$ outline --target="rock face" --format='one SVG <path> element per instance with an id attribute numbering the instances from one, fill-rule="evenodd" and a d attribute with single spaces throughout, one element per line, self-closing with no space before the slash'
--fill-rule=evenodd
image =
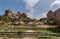
<path id="1" fill-rule="evenodd" d="M 22 15 L 22 19 L 23 18 L 27 17 L 27 14 L 23 13 Z"/>
<path id="2" fill-rule="evenodd" d="M 48 18 L 52 18 L 53 20 L 54 16 L 54 12 L 50 10 L 47 15 Z"/>
<path id="3" fill-rule="evenodd" d="M 5 10 L 5 14 L 3 15 L 11 17 L 13 14 L 11 10 L 9 9 L 7 10 Z"/>
<path id="4" fill-rule="evenodd" d="M 60 25 L 60 8 L 58 9 L 54 12 L 54 17 L 56 22 Z"/>
<path id="5" fill-rule="evenodd" d="M 10 25 L 11 24 L 22 24 L 23 25 L 25 23 L 20 21 L 28 16 L 27 15 L 26 13 L 22 13 L 18 11 L 15 15 L 12 11 L 13 10 L 7 9 L 9 10 L 5 10 L 5 12 L 4 16 L 10 17 L 12 19 L 16 19 L 18 21 L 14 23 L 12 22 L 6 23 Z"/>
<path id="6" fill-rule="evenodd" d="M 47 13 L 47 17 L 52 19 L 60 25 L 60 8 L 54 11 L 55 12 L 50 11 Z"/>
<path id="7" fill-rule="evenodd" d="M 4 16 L 7 16 L 13 18 L 17 18 L 18 19 L 27 17 L 28 16 L 24 13 L 20 14 L 22 13 L 18 11 L 15 15 L 12 11 L 13 10 L 7 9 L 9 10 L 5 10 L 5 12 Z"/>

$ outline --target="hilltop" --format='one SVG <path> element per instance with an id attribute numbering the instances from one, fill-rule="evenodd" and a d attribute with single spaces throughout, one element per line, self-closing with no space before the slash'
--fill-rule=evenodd
<path id="1" fill-rule="evenodd" d="M 28 15 L 26 13 L 22 13 L 18 11 L 17 12 L 15 15 L 12 11 L 13 10 L 7 9 L 9 10 L 5 10 L 5 14 L 1 15 L 0 16 L 0 24 L 11 25 L 17 24 L 18 25 L 24 24 L 28 22 L 35 20 L 33 19 L 32 19 L 26 16 Z"/>

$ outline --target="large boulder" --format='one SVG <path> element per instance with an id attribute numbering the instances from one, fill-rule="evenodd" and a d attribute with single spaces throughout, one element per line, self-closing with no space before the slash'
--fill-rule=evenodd
<path id="1" fill-rule="evenodd" d="M 49 18 L 52 18 L 53 20 L 54 16 L 54 12 L 50 10 L 47 14 L 48 19 Z"/>
<path id="2" fill-rule="evenodd" d="M 60 8 L 58 9 L 54 12 L 54 19 L 60 26 Z"/>
<path id="3" fill-rule="evenodd" d="M 5 12 L 4 16 L 6 16 L 11 17 L 13 13 L 12 14 L 12 10 L 8 9 L 9 10 L 5 10 Z"/>
<path id="4" fill-rule="evenodd" d="M 56 23 L 60 25 L 60 8 L 54 11 L 55 12 L 50 11 L 47 13 L 47 17 L 52 19 L 56 22 L 58 22 Z"/>

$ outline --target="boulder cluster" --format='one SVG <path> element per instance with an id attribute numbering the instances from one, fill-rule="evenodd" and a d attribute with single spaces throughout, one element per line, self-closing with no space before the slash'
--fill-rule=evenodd
<path id="1" fill-rule="evenodd" d="M 21 19 L 27 17 L 27 14 L 23 13 L 22 13 L 18 11 L 17 14 L 15 14 L 11 11 L 13 10 L 7 9 L 9 10 L 5 10 L 5 12 L 4 16 L 7 16 L 11 18 Z"/>
<path id="2" fill-rule="evenodd" d="M 58 25 L 60 25 L 60 8 L 54 11 L 51 11 L 51 10 L 47 13 L 47 17 L 50 19 L 52 19 L 56 22 L 57 22 Z"/>
<path id="3" fill-rule="evenodd" d="M 5 15 L 4 13 L 2 17 L 0 14 L 0 24 L 2 24 L 2 23 L 7 25 L 7 24 L 11 25 L 11 24 L 15 25 L 13 24 L 24 24 L 24 21 L 21 21 L 26 18 L 27 18 L 27 14 L 26 13 L 22 13 L 18 11 L 17 13 L 13 13 L 12 10 L 8 9 L 9 10 L 5 10 Z"/>

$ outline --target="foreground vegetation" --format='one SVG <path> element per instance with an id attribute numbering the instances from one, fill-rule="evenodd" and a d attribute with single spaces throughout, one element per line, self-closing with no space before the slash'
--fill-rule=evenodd
<path id="1" fill-rule="evenodd" d="M 8 37 L 9 38 L 13 37 L 13 38 L 22 38 L 25 37 L 26 34 L 24 34 L 24 32 L 30 32 L 30 34 L 28 34 L 28 37 L 32 36 L 31 37 L 36 37 L 37 39 L 52 39 L 53 37 L 56 37 L 57 38 L 57 37 L 60 37 L 60 29 L 56 28 L 56 25 L 58 24 L 51 19 L 48 19 L 48 18 L 42 18 L 40 20 L 32 19 L 31 18 L 27 17 L 27 15 L 25 14 L 24 13 L 22 14 L 24 16 L 20 17 L 18 16 L 19 18 L 18 19 L 15 17 L 15 18 L 12 18 L 7 15 L 0 15 L 0 34 L 2 37 Z M 9 11 L 10 13 L 11 11 Z M 11 31 L 12 33 L 10 33 Z M 45 26 L 47 26 L 45 27 Z M 6 32 L 4 33 L 4 32 Z M 11 13 L 10 14 L 11 14 Z M 2 32 L 2 33 L 1 32 Z M 33 32 L 33 33 L 32 32 Z M 10 34 L 9 33 L 10 33 Z M 32 33 L 32 34 L 31 34 Z M 5 34 L 5 35 L 4 34 Z M 47 36 L 47 37 L 46 37 Z M 5 39 L 5 38 L 4 39 Z"/>
<path id="2" fill-rule="evenodd" d="M 18 32 L 24 32 L 27 30 L 32 30 L 36 32 L 39 32 L 47 34 L 53 34 L 57 36 L 58 38 L 60 35 L 60 30 L 59 29 L 51 28 L 42 28 L 36 27 L 39 25 L 30 25 L 28 24 L 24 26 L 24 25 L 19 26 L 21 25 L 17 26 L 13 25 L 14 26 L 10 25 L 0 25 L 0 32 L 13 32 L 11 31 L 16 32 L 14 31 Z M 21 36 L 23 35 L 20 33 L 20 37 Z M 40 26 L 42 26 L 41 23 Z M 11 37 L 10 34 L 9 37 Z M 43 26 L 44 26 L 44 25 L 43 24 Z M 49 25 L 48 24 L 48 26 L 49 26 Z M 50 24 L 50 26 L 51 26 L 51 25 Z M 18 36 L 19 36 L 19 35 L 18 34 Z"/>

